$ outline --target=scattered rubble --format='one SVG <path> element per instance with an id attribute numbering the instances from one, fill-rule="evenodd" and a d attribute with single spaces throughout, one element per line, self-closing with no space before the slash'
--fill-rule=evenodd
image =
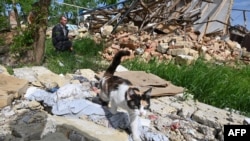
<path id="1" fill-rule="evenodd" d="M 135 32 L 146 30 L 155 29 L 159 30 L 164 33 L 168 33 L 176 29 L 178 24 L 179 27 L 186 27 L 193 26 L 196 31 L 202 34 L 201 37 L 206 34 L 221 33 L 223 34 L 227 32 L 227 27 L 229 24 L 229 17 L 231 9 L 233 4 L 233 0 L 224 1 L 222 0 L 193 0 L 195 1 L 189 0 L 184 1 L 182 0 L 173 1 L 169 0 L 161 0 L 155 1 L 151 0 L 147 1 L 137 0 L 132 1 L 129 0 L 121 2 L 115 4 L 82 11 L 80 15 L 89 17 L 89 19 L 85 19 L 84 22 L 89 22 L 90 27 L 89 29 L 94 32 L 99 32 L 99 29 L 107 25 L 114 25 L 114 28 L 112 28 L 112 33 L 117 29 L 119 25 L 125 23 L 134 22 L 138 29 L 132 31 Z"/>
<path id="2" fill-rule="evenodd" d="M 122 28 L 115 33 L 111 36 L 107 38 L 106 49 L 103 53 L 103 57 L 108 60 L 112 60 L 113 56 L 118 50 L 126 48 L 131 50 L 132 54 L 138 55 L 146 61 L 150 60 L 152 58 L 158 58 L 159 61 L 162 60 L 167 62 L 173 60 L 178 64 L 185 64 L 189 65 L 200 57 L 202 57 L 207 61 L 213 62 L 230 63 L 228 64 L 235 62 L 239 60 L 244 60 L 245 64 L 249 64 L 249 60 L 250 54 L 245 47 L 241 47 L 241 45 L 235 41 L 233 41 L 228 38 L 224 38 L 220 36 L 204 36 L 202 41 L 198 43 L 198 35 L 191 29 L 186 31 L 186 33 L 181 29 L 169 34 L 155 34 L 151 35 L 147 32 L 142 32 L 139 34 L 131 34 L 133 33 Z"/>
<path id="3" fill-rule="evenodd" d="M 113 56 L 118 50 L 126 48 L 133 52 L 132 58 L 138 55 L 147 61 L 154 57 L 161 61 L 167 61 L 174 60 L 178 64 L 190 64 L 200 57 L 204 57 L 206 61 L 233 62 L 241 59 L 247 64 L 249 64 L 250 54 L 248 49 L 249 45 L 246 40 L 243 44 L 237 42 L 228 36 L 228 23 L 229 15 L 232 5 L 232 0 L 227 1 L 219 0 L 193 0 L 183 1 L 179 0 L 175 1 L 166 0 L 150 1 L 147 4 L 140 0 L 136 0 L 126 5 L 127 1 L 102 8 L 86 11 L 82 14 L 90 14 L 91 20 L 90 27 L 80 27 L 80 29 L 72 30 L 70 34 L 77 39 L 90 36 L 97 41 L 106 40 L 106 50 L 101 54 L 105 59 L 112 60 Z M 14 75 L 8 74 L 5 68 L 0 65 L 0 90 L 1 94 L 0 103 L 0 140 L 65 140 L 132 140 L 125 131 L 128 124 L 126 115 L 122 110 L 116 115 L 109 115 L 106 110 L 101 108 L 101 106 L 91 102 L 91 98 L 93 98 L 98 90 L 92 87 L 96 80 L 95 77 L 96 73 L 90 70 L 79 70 L 74 74 L 69 74 L 62 76 L 55 74 L 43 67 L 32 67 L 18 68 L 14 69 Z M 152 97 L 151 112 L 145 117 L 141 119 L 143 133 L 142 138 L 145 140 L 160 140 L 165 141 L 169 140 L 173 141 L 182 140 L 191 141 L 196 140 L 223 141 L 223 125 L 234 124 L 249 124 L 249 118 L 225 109 L 221 109 L 193 100 L 191 96 L 181 92 L 168 95 Z M 52 29 L 48 28 L 46 36 L 50 37 Z M 117 9 L 121 3 L 125 8 Z"/>
<path id="4" fill-rule="evenodd" d="M 155 33 L 151 34 L 149 32 L 143 31 L 139 33 L 134 33 L 133 30 L 139 28 L 131 22 L 127 25 L 125 25 L 129 28 L 125 28 L 124 26 L 118 27 L 115 33 L 111 34 L 112 28 L 104 26 L 102 31 L 100 31 L 101 36 L 98 34 L 92 35 L 85 33 L 88 37 L 92 37 L 96 42 L 100 42 L 102 40 L 106 41 L 105 45 L 106 47 L 102 55 L 106 60 L 111 60 L 116 52 L 121 49 L 129 49 L 134 56 L 130 56 L 131 59 L 136 56 L 140 56 L 143 60 L 147 61 L 152 58 L 156 58 L 160 61 L 164 61 L 168 62 L 174 60 L 178 64 L 184 64 L 188 65 L 192 63 L 196 60 L 201 57 L 205 59 L 205 61 L 225 63 L 226 64 L 231 64 L 240 60 L 242 60 L 245 64 L 249 64 L 250 57 L 250 53 L 246 47 L 242 47 L 238 42 L 230 40 L 229 36 L 211 35 L 204 35 L 201 41 L 199 41 L 199 34 L 196 33 L 192 27 L 188 28 L 187 27 L 185 32 L 183 29 L 179 28 L 167 34 L 159 34 Z M 79 34 L 75 34 L 76 38 L 80 38 Z"/>
<path id="5" fill-rule="evenodd" d="M 135 0 L 133 1 L 125 1 L 112 5 L 85 10 L 80 13 L 84 20 L 80 22 L 78 26 L 68 24 L 70 30 L 70 34 L 76 39 L 88 37 L 93 38 L 96 42 L 105 41 L 107 47 L 105 52 L 103 52 L 103 57 L 110 61 L 117 50 L 127 48 L 136 55 L 140 56 L 146 61 L 153 57 L 166 61 L 174 60 L 178 64 L 190 64 L 200 57 L 202 57 L 208 61 L 215 61 L 230 64 L 239 60 L 242 60 L 245 64 L 249 64 L 250 52 L 248 40 L 249 31 L 241 26 L 231 26 L 229 21 L 230 13 L 232 9 L 233 0 L 224 1 L 222 0 L 189 0 L 185 1 L 181 0 L 174 1 L 168 0 L 149 1 L 145 2 L 141 0 Z M 51 27 L 48 27 L 46 35 L 50 38 L 51 36 Z M 8 64 L 6 58 L 2 57 L 1 59 L 4 64 Z M 1 52 L 0 53 L 4 53 L 7 51 Z"/>
<path id="6" fill-rule="evenodd" d="M 140 0 L 136 0 L 131 3 L 128 1 L 121 2 L 116 4 L 83 11 L 80 15 L 89 17 L 92 20 L 85 19 L 84 23 L 88 22 L 91 26 L 87 28 L 79 26 L 78 32 L 72 31 L 71 32 L 77 39 L 91 35 L 95 41 L 99 41 L 104 40 L 106 44 L 106 49 L 101 56 L 108 60 L 112 60 L 113 55 L 119 50 L 126 48 L 130 50 L 133 54 L 141 56 L 146 62 L 152 58 L 158 58 L 158 60 L 163 60 L 167 62 L 173 60 L 178 64 L 185 64 L 189 65 L 200 57 L 202 57 L 207 61 L 213 61 L 231 64 L 241 59 L 245 64 L 249 64 L 250 57 L 248 39 L 247 41 L 249 31 L 239 26 L 230 26 L 229 17 L 232 6 L 233 0 L 225 1 L 221 0 L 207 1 L 202 0 L 188 1 L 173 1 L 165 0 L 144 2 Z M 48 36 L 50 36 L 50 30 L 48 30 Z"/>
<path id="7" fill-rule="evenodd" d="M 56 75 L 43 67 L 35 67 L 15 68 L 13 76 L 8 74 L 2 65 L 0 74 L 4 76 L 2 82 L 18 79 L 23 80 L 18 84 L 12 84 L 6 83 L 7 87 L 11 85 L 14 89 L 10 90 L 18 92 L 21 87 L 14 87 L 17 85 L 24 87 L 28 80 L 28 87 L 21 97 L 16 99 L 12 99 L 11 103 L 0 108 L 0 140 L 39 140 L 43 141 L 50 140 L 91 140 L 125 140 L 132 141 L 126 130 L 129 124 L 127 115 L 121 108 L 116 115 L 110 114 L 107 109 L 103 109 L 100 105 L 91 102 L 91 99 L 96 95 L 96 91 L 92 89 L 96 81 L 96 73 L 88 69 L 77 70 L 75 74 L 68 74 L 64 76 Z M 170 141 L 184 140 L 188 141 L 195 140 L 203 140 L 220 141 L 224 140 L 223 133 L 223 125 L 234 124 L 249 124 L 249 118 L 234 112 L 218 108 L 193 100 L 191 95 L 185 94 L 183 92 L 171 93 L 171 96 L 153 96 L 151 102 L 151 110 L 146 116 L 141 118 L 141 129 L 143 132 L 141 138 L 146 141 L 153 140 L 165 141 L 172 140 Z M 123 69 L 121 72 L 116 72 L 118 75 L 124 73 L 130 73 L 122 67 L 118 67 Z M 48 90 L 52 87 L 58 87 L 58 89 L 52 92 Z M 60 85 L 51 85 L 52 83 Z M 0 90 L 4 89 L 0 86 Z M 7 93 L 1 95 L 8 95 Z"/>

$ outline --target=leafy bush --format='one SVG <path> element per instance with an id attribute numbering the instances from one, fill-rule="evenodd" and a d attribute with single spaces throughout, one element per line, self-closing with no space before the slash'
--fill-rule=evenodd
<path id="1" fill-rule="evenodd" d="M 23 57 L 21 56 L 27 52 L 27 51 L 32 49 L 32 44 L 34 41 L 33 42 L 33 37 L 32 37 L 33 35 L 31 30 L 23 30 L 25 31 L 21 31 L 19 35 L 15 36 L 13 40 L 13 44 L 10 47 L 10 49 L 11 53 L 12 53 L 20 57 Z"/>
<path id="2" fill-rule="evenodd" d="M 9 29 L 8 18 L 4 17 L 5 16 L 0 15 L 0 22 L 1 20 L 0 25 L 0 30 L 7 29 Z"/>

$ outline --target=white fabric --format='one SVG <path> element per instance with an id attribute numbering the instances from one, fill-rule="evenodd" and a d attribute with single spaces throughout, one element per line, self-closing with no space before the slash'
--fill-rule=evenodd
<path id="1" fill-rule="evenodd" d="M 90 97 L 91 95 L 87 89 L 88 88 L 84 88 L 81 84 L 68 84 L 58 89 L 56 92 L 52 93 L 46 91 L 35 87 L 31 87 L 29 88 L 24 96 L 26 99 L 31 100 L 41 101 L 48 106 L 52 107 L 52 113 L 56 115 L 76 115 L 78 116 L 95 114 L 98 115 L 105 115 L 105 113 L 103 109 L 102 109 L 100 105 L 93 103 L 85 99 L 86 97 Z"/>
<path id="2" fill-rule="evenodd" d="M 119 112 L 113 116 L 109 111 L 103 109 L 101 106 L 85 99 L 85 98 L 90 96 L 90 94 L 86 88 L 79 84 L 68 84 L 58 89 L 55 93 L 51 93 L 39 88 L 35 87 L 29 87 L 24 97 L 29 100 L 43 101 L 43 103 L 51 107 L 52 107 L 52 112 L 54 115 L 73 116 L 79 117 L 85 115 L 89 116 L 89 118 L 95 122 L 102 120 L 108 120 L 111 124 L 113 128 L 125 129 L 129 127 L 129 122 L 128 115 L 123 112 Z M 157 133 L 150 131 L 148 127 L 142 125 L 140 129 L 141 131 L 141 138 L 150 141 L 169 141 L 167 137 L 161 133 Z M 132 137 L 130 136 L 128 141 L 132 141 Z M 141 121 L 145 124 L 145 119 Z M 151 122 L 149 121 L 146 120 L 146 122 Z M 148 123 L 145 125 L 149 126 Z"/>

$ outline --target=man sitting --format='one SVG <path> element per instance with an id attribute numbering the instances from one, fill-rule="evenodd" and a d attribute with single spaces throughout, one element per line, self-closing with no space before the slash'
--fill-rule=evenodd
<path id="1" fill-rule="evenodd" d="M 67 28 L 66 23 L 67 25 L 67 18 L 65 16 L 61 16 L 60 19 L 60 23 L 59 23 L 53 27 L 52 32 L 52 42 L 57 51 L 73 51 L 72 43 L 69 39 L 68 35 L 69 31 Z"/>

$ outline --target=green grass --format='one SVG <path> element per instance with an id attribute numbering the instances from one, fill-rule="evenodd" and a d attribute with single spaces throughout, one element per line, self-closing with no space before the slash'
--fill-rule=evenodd
<path id="1" fill-rule="evenodd" d="M 234 109 L 240 111 L 244 114 L 249 116 L 250 114 L 250 77 L 250 66 L 246 66 L 240 69 L 236 69 L 228 66 L 212 64 L 213 63 L 206 63 L 201 60 L 196 61 L 193 65 L 187 66 L 180 66 L 176 65 L 172 62 L 168 63 L 161 62 L 160 64 L 157 60 L 152 60 L 148 63 L 142 62 L 137 59 L 130 61 L 124 63 L 124 66 L 131 70 L 144 70 L 151 73 L 155 74 L 164 79 L 172 82 L 173 84 L 184 87 L 188 90 L 188 93 L 194 94 L 194 98 L 202 102 L 221 108 L 227 108 Z"/>
<path id="2" fill-rule="evenodd" d="M 241 67 L 240 69 L 236 69 L 228 66 L 222 65 L 217 65 L 213 63 L 206 63 L 201 59 L 197 60 L 194 64 L 188 66 L 182 65 L 183 66 L 176 65 L 172 62 L 168 63 L 164 62 L 158 62 L 157 59 L 153 59 L 146 63 L 147 62 L 140 61 L 140 57 L 132 60 L 121 63 L 130 70 L 140 70 L 152 73 L 166 80 L 171 81 L 174 85 L 181 86 L 186 88 L 188 93 L 194 94 L 194 98 L 202 102 L 215 106 L 219 108 L 228 108 L 237 110 L 250 117 L 250 71 L 250 66 Z M 74 41 L 75 54 L 68 52 L 55 52 L 50 40 L 46 41 L 45 65 L 52 71 L 58 74 L 74 73 L 78 69 L 82 69 L 86 68 L 91 69 L 96 72 L 105 70 L 108 67 L 99 62 L 103 60 L 100 56 L 99 52 L 103 52 L 103 44 L 96 44 L 92 39 L 88 38 L 78 40 Z M 60 66 L 59 62 L 60 62 L 65 66 Z"/>
<path id="3" fill-rule="evenodd" d="M 77 69 L 82 69 L 89 68 L 95 71 L 97 71 L 104 68 L 106 66 L 104 65 L 99 63 L 101 59 L 100 55 L 97 53 L 103 51 L 103 46 L 100 42 L 100 44 L 96 44 L 92 39 L 88 38 L 84 38 L 84 39 L 75 40 L 73 43 L 75 53 L 72 53 L 67 51 L 63 52 L 55 52 L 55 50 L 52 44 L 51 39 L 46 40 L 45 61 L 45 66 L 52 71 L 58 74 L 74 73 Z M 64 65 L 59 65 L 62 64 Z"/>

